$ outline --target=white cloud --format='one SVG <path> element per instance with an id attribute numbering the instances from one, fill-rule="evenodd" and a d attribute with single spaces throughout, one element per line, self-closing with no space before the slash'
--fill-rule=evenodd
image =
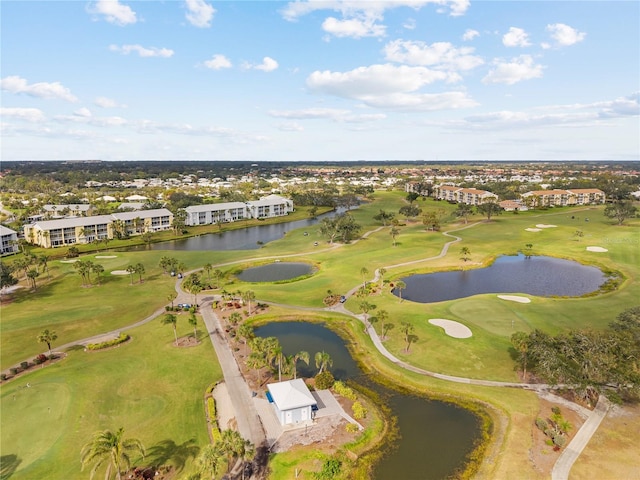
<path id="1" fill-rule="evenodd" d="M 376 121 L 386 118 L 386 114 L 353 114 L 350 110 L 326 108 L 311 108 L 299 110 L 282 110 L 284 111 L 275 110 L 269 111 L 268 114 L 273 117 L 300 120 L 328 119 L 336 122 L 353 123 L 362 123 Z"/>
<path id="2" fill-rule="evenodd" d="M 322 29 L 328 33 L 338 37 L 350 37 L 354 38 L 371 37 L 377 37 L 384 36 L 386 32 L 386 26 L 375 23 L 376 19 L 372 18 L 359 19 L 355 18 L 342 20 L 339 20 L 333 17 L 328 17 L 322 24 Z"/>
<path id="3" fill-rule="evenodd" d="M 88 8 L 89 13 L 94 13 L 103 16 L 107 22 L 121 26 L 124 26 L 130 24 L 135 24 L 137 20 L 136 14 L 129 6 L 121 4 L 118 0 L 99 0 Z"/>
<path id="4" fill-rule="evenodd" d="M 509 32 L 503 35 L 502 41 L 505 46 L 510 47 L 525 47 L 531 45 L 528 38 L 528 34 L 523 29 L 515 27 L 510 27 Z"/>
<path id="5" fill-rule="evenodd" d="M 551 36 L 555 41 L 558 46 L 570 46 L 580 42 L 586 37 L 586 33 L 577 31 L 577 30 L 565 24 L 559 23 L 547 25 L 547 31 L 549 31 Z"/>
<path id="6" fill-rule="evenodd" d="M 58 115 L 54 117 L 54 120 L 61 123 L 79 123 L 99 127 L 118 127 L 125 126 L 130 123 L 125 119 L 119 116 L 103 117 L 94 117 L 88 109 L 79 109 L 71 115 Z"/>
<path id="7" fill-rule="evenodd" d="M 468 41 L 472 40 L 480 35 L 480 34 L 477 30 L 471 29 L 467 29 L 463 35 L 461 40 Z"/>
<path id="8" fill-rule="evenodd" d="M 188 10 L 185 16 L 191 24 L 197 27 L 203 28 L 211 26 L 211 21 L 216 11 L 211 5 L 202 0 L 185 0 L 185 4 Z"/>
<path id="9" fill-rule="evenodd" d="M 32 84 L 28 84 L 27 80 L 17 76 L 9 76 L 0 80 L 0 88 L 16 94 L 22 93 L 33 97 L 49 99 L 60 99 L 72 102 L 77 102 L 78 98 L 71 94 L 70 90 L 58 82 L 51 83 L 41 82 Z"/>
<path id="10" fill-rule="evenodd" d="M 73 112 L 75 113 L 72 113 L 77 116 L 87 118 L 92 117 L 92 113 L 91 112 L 88 108 L 84 107 L 83 107 Z"/>
<path id="11" fill-rule="evenodd" d="M 416 20 L 412 18 L 408 18 L 403 24 L 402 27 L 408 30 L 413 30 L 416 28 L 417 24 L 416 25 Z"/>
<path id="12" fill-rule="evenodd" d="M 484 63 L 480 57 L 472 55 L 474 48 L 470 47 L 455 48 L 453 45 L 447 42 L 439 42 L 429 45 L 423 42 L 417 41 L 410 41 L 396 40 L 385 45 L 383 51 L 387 60 L 411 65 L 432 66 L 441 69 L 456 71 L 457 70 L 470 70 Z"/>
<path id="13" fill-rule="evenodd" d="M 294 21 L 300 17 L 321 10 L 328 10 L 340 12 L 346 18 L 357 16 L 373 16 L 380 17 L 387 10 L 403 7 L 413 8 L 416 11 L 429 4 L 443 5 L 449 8 L 450 15 L 455 16 L 463 15 L 469 7 L 469 0 L 381 0 L 373 1 L 351 0 L 309 0 L 307 1 L 299 1 L 289 2 L 285 8 L 281 11 L 282 16 L 287 20 Z"/>
<path id="14" fill-rule="evenodd" d="M 229 59 L 225 56 L 221 54 L 215 54 L 211 59 L 204 62 L 204 66 L 210 69 L 214 70 L 218 70 L 226 68 L 231 68 L 232 64 Z"/>
<path id="15" fill-rule="evenodd" d="M 0 116 L 5 119 L 15 119 L 29 122 L 34 123 L 41 122 L 45 121 L 45 117 L 44 113 L 40 110 L 35 108 L 0 108 Z"/>
<path id="16" fill-rule="evenodd" d="M 498 60 L 494 61 L 495 68 L 488 73 L 483 79 L 483 83 L 488 84 L 503 83 L 508 85 L 512 85 L 521 81 L 536 78 L 542 78 L 544 67 L 539 64 L 535 64 L 533 58 L 529 55 L 521 55 L 518 57 L 514 58 L 509 62 Z"/>
<path id="17" fill-rule="evenodd" d="M 94 100 L 94 104 L 102 108 L 126 108 L 126 105 L 124 105 L 118 104 L 115 100 L 107 98 L 108 97 L 98 97 Z"/>
<path id="18" fill-rule="evenodd" d="M 285 123 L 277 124 L 277 128 L 282 131 L 289 132 L 295 132 L 304 131 L 304 128 L 296 122 L 289 122 Z"/>
<path id="19" fill-rule="evenodd" d="M 269 72 L 273 71 L 277 69 L 279 65 L 277 61 L 276 61 L 270 57 L 264 57 L 261 64 L 256 64 L 244 63 L 242 68 L 249 69 L 253 69 L 260 70 L 265 72 Z"/>
<path id="20" fill-rule="evenodd" d="M 126 45 L 118 46 L 113 44 L 109 46 L 109 51 L 119 52 L 123 54 L 123 55 L 127 55 L 133 52 L 138 53 L 139 56 L 147 58 L 150 57 L 154 57 L 169 58 L 174 55 L 174 51 L 170 49 L 153 47 L 148 48 L 137 44 L 133 45 Z"/>
<path id="21" fill-rule="evenodd" d="M 454 73 L 431 70 L 424 67 L 396 66 L 389 64 L 366 66 L 347 72 L 316 71 L 309 76 L 306 83 L 310 90 L 340 97 L 360 100 L 366 105 L 377 108 L 421 111 L 451 108 L 471 107 L 478 105 L 463 92 L 449 92 L 434 94 L 425 94 L 413 93 L 421 88 L 437 81 L 450 81 L 459 79 L 458 75 Z"/>

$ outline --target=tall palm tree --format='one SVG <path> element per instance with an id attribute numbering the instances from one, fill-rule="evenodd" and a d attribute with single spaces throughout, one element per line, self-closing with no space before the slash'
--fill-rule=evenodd
<path id="1" fill-rule="evenodd" d="M 244 342 L 245 346 L 255 337 L 253 329 L 253 327 L 248 324 L 244 323 L 238 328 L 238 336 L 244 339 Z"/>
<path id="2" fill-rule="evenodd" d="M 35 269 L 31 269 L 27 271 L 27 277 L 30 281 L 32 285 L 34 291 L 37 290 L 36 278 L 41 274 Z"/>
<path id="3" fill-rule="evenodd" d="M 401 295 L 402 290 L 406 288 L 406 284 L 404 281 L 400 280 L 398 280 L 395 285 L 395 287 L 398 291 L 398 295 L 400 300 L 401 303 L 402 301 L 402 293 Z"/>
<path id="4" fill-rule="evenodd" d="M 50 275 L 48 267 L 48 258 L 50 258 L 46 255 L 44 254 L 39 257 L 38 258 L 39 265 L 41 265 L 44 271 L 48 272 L 47 273 L 47 278 L 50 278 Z"/>
<path id="5" fill-rule="evenodd" d="M 368 314 L 368 312 L 376 308 L 376 306 L 372 304 L 371 304 L 365 300 L 360 303 L 359 307 L 362 312 L 363 312 L 366 326 L 369 327 L 370 325 Z"/>
<path id="6" fill-rule="evenodd" d="M 405 352 L 407 353 L 409 352 L 410 344 L 412 339 L 412 335 L 414 331 L 414 326 L 411 324 L 407 322 L 401 322 L 401 331 L 404 335 L 406 345 Z"/>
<path id="7" fill-rule="evenodd" d="M 328 353 L 323 351 L 316 353 L 314 358 L 315 362 L 315 365 L 319 370 L 318 374 L 322 373 L 324 370 L 333 365 L 333 361 Z"/>
<path id="8" fill-rule="evenodd" d="M 212 266 L 210 263 L 206 263 L 203 268 L 206 273 L 207 273 L 207 277 L 209 282 L 211 281 L 211 279 L 210 275 L 213 267 Z"/>
<path id="9" fill-rule="evenodd" d="M 168 293 L 167 300 L 169 300 L 171 303 L 171 310 L 173 310 L 174 305 L 173 303 L 174 301 L 177 297 L 177 292 L 173 292 L 169 294 Z"/>
<path id="10" fill-rule="evenodd" d="M 126 270 L 130 275 L 130 284 L 133 285 L 133 275 L 136 271 L 136 269 L 134 265 L 128 265 L 126 269 Z"/>
<path id="11" fill-rule="evenodd" d="M 376 321 L 380 322 L 381 328 L 381 340 L 383 339 L 382 336 L 382 332 L 384 329 L 384 325 L 387 320 L 388 320 L 389 316 L 388 312 L 385 310 L 379 310 L 375 318 L 376 318 Z M 374 330 L 375 332 L 375 327 Z"/>
<path id="12" fill-rule="evenodd" d="M 395 247 L 397 243 L 396 240 L 396 239 L 400 232 L 400 230 L 398 227 L 394 226 L 392 226 L 389 232 L 392 238 L 392 246 L 394 246 Z"/>
<path id="13" fill-rule="evenodd" d="M 295 380 L 297 377 L 297 362 L 301 360 L 302 361 L 308 365 L 309 365 L 310 357 L 308 352 L 306 351 L 301 351 L 291 356 L 291 366 L 293 370 L 294 378 Z"/>
<path id="14" fill-rule="evenodd" d="M 191 326 L 193 326 L 194 330 L 194 339 L 198 340 L 197 339 L 197 324 L 198 324 L 196 315 L 193 313 L 191 313 L 189 318 L 188 321 Z"/>
<path id="15" fill-rule="evenodd" d="M 366 268 L 368 267 L 362 267 L 360 271 L 361 274 L 363 279 L 363 292 L 366 288 L 366 276 L 369 272 L 370 271 Z"/>
<path id="16" fill-rule="evenodd" d="M 102 265 L 98 264 L 94 264 L 91 268 L 94 273 L 96 273 L 96 276 L 98 280 L 98 284 L 100 285 L 101 284 L 100 275 L 104 272 L 104 268 Z"/>
<path id="17" fill-rule="evenodd" d="M 55 331 L 47 329 L 44 329 L 37 337 L 38 342 L 47 344 L 49 352 L 49 357 L 51 357 L 51 343 L 57 339 L 57 335 Z"/>
<path id="18" fill-rule="evenodd" d="M 200 474 L 208 477 L 212 479 L 216 478 L 224 459 L 224 454 L 220 447 L 219 443 L 206 445 L 201 451 L 195 461 L 196 466 Z"/>
<path id="19" fill-rule="evenodd" d="M 378 270 L 378 272 L 380 280 L 380 288 L 382 288 L 384 284 L 384 276 L 387 272 L 387 271 L 384 267 L 380 267 Z"/>
<path id="20" fill-rule="evenodd" d="M 213 275 L 215 280 L 215 287 L 218 288 L 220 287 L 220 283 L 223 275 L 222 271 L 218 269 L 217 269 L 213 271 Z"/>
<path id="21" fill-rule="evenodd" d="M 134 270 L 139 276 L 139 281 L 141 284 L 143 280 L 142 276 L 145 272 L 145 268 L 143 264 L 141 263 L 137 263 L 134 267 L 135 270 Z"/>
<path id="22" fill-rule="evenodd" d="M 222 452 L 227 456 L 227 472 L 229 472 L 231 468 L 233 460 L 241 456 L 244 446 L 245 441 L 242 437 L 239 432 L 229 429 L 221 431 L 221 438 L 218 443 Z"/>
<path id="23" fill-rule="evenodd" d="M 250 316 L 251 314 L 251 302 L 255 300 L 256 297 L 254 292 L 250 290 L 246 290 L 248 291 L 243 292 L 241 296 L 242 300 L 248 304 L 248 310 Z"/>
<path id="24" fill-rule="evenodd" d="M 177 330 L 177 316 L 173 314 L 165 314 L 161 321 L 163 325 L 172 325 L 174 332 L 176 346 L 178 345 Z"/>
<path id="25" fill-rule="evenodd" d="M 128 471 L 131 465 L 131 454 L 137 452 L 144 458 L 145 452 L 144 446 L 138 439 L 132 438 L 124 438 L 124 429 L 120 428 L 116 433 L 106 430 L 95 433 L 93 439 L 84 446 L 81 451 L 81 461 L 83 469 L 88 463 L 95 462 L 90 474 L 92 480 L 98 469 L 106 462 L 108 461 L 105 479 L 112 479 L 114 474 L 118 480 L 121 480 L 121 470 Z"/>

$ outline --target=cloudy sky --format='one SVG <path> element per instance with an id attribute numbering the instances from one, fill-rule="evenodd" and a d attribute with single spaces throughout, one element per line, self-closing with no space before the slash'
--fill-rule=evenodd
<path id="1" fill-rule="evenodd" d="M 595 1 L 343 0 L 303 0 L 294 2 L 182 0 L 2 1 L 1 37 L 1 155 L 4 160 L 36 159 L 321 161 L 326 160 L 637 160 L 640 156 L 639 90 L 640 86 L 640 1 Z"/>

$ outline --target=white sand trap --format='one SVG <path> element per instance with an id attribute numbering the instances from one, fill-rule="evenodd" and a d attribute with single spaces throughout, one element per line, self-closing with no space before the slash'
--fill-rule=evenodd
<path id="1" fill-rule="evenodd" d="M 130 273 L 125 270 L 116 270 L 109 272 L 113 275 L 130 275 L 128 274 Z"/>
<path id="2" fill-rule="evenodd" d="M 115 255 L 96 255 L 95 258 L 104 259 L 117 258 L 117 256 Z"/>
<path id="3" fill-rule="evenodd" d="M 443 328 L 446 334 L 452 337 L 457 338 L 468 338 L 472 336 L 472 332 L 469 328 L 462 324 L 458 322 L 450 320 L 444 319 L 430 319 L 428 322 L 436 326 Z"/>
<path id="4" fill-rule="evenodd" d="M 72 259 L 70 260 L 60 260 L 60 263 L 74 263 L 80 260 L 78 259 Z"/>
<path id="5" fill-rule="evenodd" d="M 539 228 L 543 229 L 546 228 L 556 228 L 557 226 L 558 225 L 544 224 L 537 224 L 536 227 Z"/>
<path id="6" fill-rule="evenodd" d="M 531 299 L 526 297 L 510 295 L 498 295 L 498 298 L 505 300 L 521 303 L 531 303 Z"/>
<path id="7" fill-rule="evenodd" d="M 527 228 L 524 230 L 531 232 L 539 232 L 543 229 L 537 228 Z"/>
<path id="8" fill-rule="evenodd" d="M 604 252 L 608 252 L 608 249 L 602 247 L 594 246 L 589 246 L 585 248 L 587 249 L 585 250 L 592 252 L 598 252 L 602 253 Z"/>

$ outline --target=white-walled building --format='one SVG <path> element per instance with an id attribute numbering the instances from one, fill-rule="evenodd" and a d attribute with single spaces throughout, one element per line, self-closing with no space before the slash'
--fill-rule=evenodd
<path id="1" fill-rule="evenodd" d="M 195 205 L 184 208 L 187 214 L 185 223 L 190 226 L 214 224 L 218 223 L 231 222 L 248 218 L 267 218 L 287 215 L 293 211 L 293 201 L 277 195 L 270 195 L 257 201 L 241 202 L 232 202 L 213 204 Z"/>
<path id="2" fill-rule="evenodd" d="M 267 397 L 273 406 L 277 417 L 281 425 L 287 425 L 310 421 L 313 419 L 313 408 L 317 406 L 317 402 L 302 379 L 291 380 L 267 385 L 268 393 Z"/>
<path id="3" fill-rule="evenodd" d="M 18 242 L 17 232 L 7 227 L 0 225 L 0 254 L 3 255 L 10 254 L 18 252 L 19 247 Z"/>

